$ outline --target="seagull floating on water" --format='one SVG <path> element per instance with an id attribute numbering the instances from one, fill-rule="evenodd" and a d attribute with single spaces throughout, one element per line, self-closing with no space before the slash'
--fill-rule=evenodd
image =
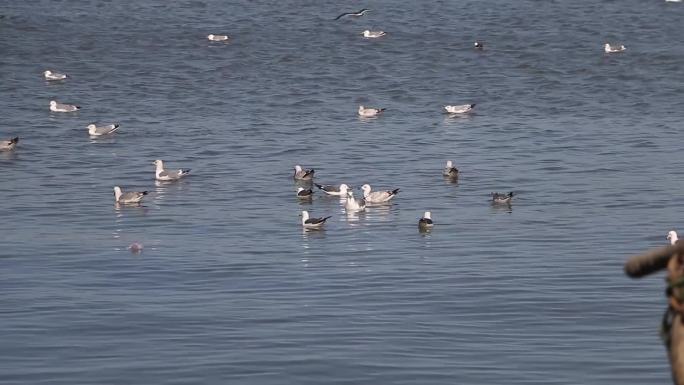
<path id="1" fill-rule="evenodd" d="M 127 204 L 139 203 L 148 192 L 147 191 L 137 192 L 125 192 L 124 194 L 119 186 L 114 186 L 115 201 L 116 203 Z"/>
<path id="2" fill-rule="evenodd" d="M 210 34 L 207 36 L 208 40 L 217 42 L 220 41 L 227 41 L 229 38 L 229 36 L 225 35 L 220 35 Z"/>
<path id="3" fill-rule="evenodd" d="M 304 170 L 300 165 L 296 165 L 295 167 L 295 171 L 293 177 L 296 180 L 304 180 L 309 181 L 313 179 L 315 171 L 314 169 L 310 169 Z"/>
<path id="4" fill-rule="evenodd" d="M 454 114 L 463 114 L 472 111 L 476 104 L 467 104 L 463 105 L 448 105 L 444 106 L 444 110 L 445 109 L 447 113 Z"/>
<path id="5" fill-rule="evenodd" d="M 54 72 L 50 70 L 46 70 L 43 74 L 45 79 L 48 80 L 65 80 L 67 77 L 67 75 L 62 73 Z"/>
<path id="6" fill-rule="evenodd" d="M 344 13 L 336 17 L 334 20 L 338 20 L 343 17 L 347 16 L 351 16 L 358 17 L 362 16 L 367 12 L 371 10 L 367 9 L 364 8 L 357 12 L 350 12 Z"/>
<path id="7" fill-rule="evenodd" d="M 496 204 L 509 204 L 511 201 L 514 194 L 513 192 L 509 192 L 508 194 L 503 193 L 493 192 L 492 194 L 491 192 L 492 198 L 492 202 Z"/>
<path id="8" fill-rule="evenodd" d="M 381 191 L 371 192 L 371 186 L 368 184 L 364 184 L 361 188 L 364 194 L 364 198 L 366 202 L 373 203 L 380 203 L 387 202 L 394 198 L 398 193 L 400 189 Z"/>
<path id="9" fill-rule="evenodd" d="M 382 31 L 376 31 L 364 30 L 362 33 L 362 35 L 366 38 L 377 38 L 382 37 L 386 35 L 386 32 Z"/>
<path id="10" fill-rule="evenodd" d="M 454 168 L 452 161 L 448 160 L 444 169 L 442 175 L 446 177 L 449 177 L 454 178 L 458 177 L 459 171 L 455 166 Z"/>
<path id="11" fill-rule="evenodd" d="M 430 211 L 426 211 L 423 216 L 423 217 L 419 219 L 418 224 L 419 228 L 423 230 L 432 228 L 434 225 L 433 221 L 431 218 L 431 213 Z"/>
<path id="12" fill-rule="evenodd" d="M 301 187 L 300 186 L 297 190 L 297 197 L 300 199 L 311 199 L 313 196 L 313 190 L 311 189 L 305 189 Z"/>
<path id="13" fill-rule="evenodd" d="M 476 41 L 474 44 L 474 48 L 480 50 L 484 49 L 484 44 L 482 42 Z"/>
<path id="14" fill-rule="evenodd" d="M 677 243 L 678 239 L 678 235 L 676 231 L 674 230 L 672 230 L 668 232 L 667 238 L 670 242 L 671 245 L 675 245 Z"/>
<path id="15" fill-rule="evenodd" d="M 622 52 L 626 50 L 626 47 L 623 45 L 610 45 L 609 43 L 605 43 L 604 48 L 605 53 L 617 53 Z"/>
<path id="16" fill-rule="evenodd" d="M 111 124 L 103 126 L 99 126 L 99 127 L 94 124 L 90 124 L 86 127 L 88 128 L 89 135 L 94 136 L 98 136 L 107 135 L 113 133 L 119 128 L 119 124 Z"/>
<path id="17" fill-rule="evenodd" d="M 76 105 L 65 104 L 59 103 L 55 100 L 51 100 L 50 103 L 50 110 L 54 112 L 72 112 L 76 111 L 80 109 L 80 107 Z"/>
<path id="18" fill-rule="evenodd" d="M 385 108 L 378 109 L 374 108 L 366 108 L 362 105 L 360 105 L 358 109 L 358 112 L 359 116 L 364 117 L 374 117 L 380 114 L 386 110 Z"/>
<path id="19" fill-rule="evenodd" d="M 347 198 L 345 204 L 345 209 L 349 212 L 360 212 L 365 211 L 366 205 L 364 200 L 363 199 L 359 200 L 354 199 L 353 191 L 348 191 L 346 195 L 347 195 Z"/>
<path id="20" fill-rule="evenodd" d="M 3 140 L 0 140 L 0 151 L 9 151 L 14 150 L 16 146 L 19 141 L 19 137 Z"/>
<path id="21" fill-rule="evenodd" d="M 153 162 L 156 167 L 155 175 L 157 180 L 162 181 L 174 181 L 182 178 L 190 173 L 191 169 L 164 170 L 163 161 L 158 159 Z"/>
<path id="22" fill-rule="evenodd" d="M 319 229 L 323 227 L 327 219 L 331 218 L 331 216 L 324 217 L 320 218 L 310 218 L 308 211 L 304 210 L 301 214 L 302 220 L 302 224 L 305 229 Z"/>
<path id="23" fill-rule="evenodd" d="M 340 184 L 339 187 L 334 186 L 330 185 L 322 185 L 314 183 L 315 186 L 320 189 L 324 192 L 329 195 L 338 196 L 343 196 L 343 197 L 347 195 L 347 191 L 350 189 L 348 185 L 344 184 Z"/>

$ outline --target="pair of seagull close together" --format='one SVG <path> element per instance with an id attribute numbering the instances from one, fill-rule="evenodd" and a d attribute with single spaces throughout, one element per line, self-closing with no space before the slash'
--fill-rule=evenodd
<path id="1" fill-rule="evenodd" d="M 158 159 L 152 163 L 156 166 L 155 175 L 155 179 L 158 181 L 164 181 L 166 182 L 179 180 L 189 174 L 191 170 L 189 169 L 184 169 L 170 170 L 164 169 L 163 161 Z M 146 191 L 133 191 L 124 193 L 119 186 L 115 186 L 114 189 L 115 199 L 115 203 L 124 204 L 137 204 L 141 202 L 144 196 L 149 193 Z"/>

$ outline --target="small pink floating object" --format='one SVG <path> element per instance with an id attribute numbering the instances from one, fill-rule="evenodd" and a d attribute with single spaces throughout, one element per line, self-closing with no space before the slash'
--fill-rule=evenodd
<path id="1" fill-rule="evenodd" d="M 130 245 L 129 245 L 128 249 L 129 249 L 131 253 L 137 253 L 135 254 L 142 252 L 143 248 L 143 246 L 141 243 L 135 242 Z"/>

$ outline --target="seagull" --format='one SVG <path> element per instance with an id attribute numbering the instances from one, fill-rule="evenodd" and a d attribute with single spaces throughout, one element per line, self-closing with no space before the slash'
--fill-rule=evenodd
<path id="1" fill-rule="evenodd" d="M 674 230 L 669 231 L 667 238 L 670 242 L 671 245 L 675 245 L 677 243 L 678 239 L 678 235 L 676 231 Z"/>
<path id="2" fill-rule="evenodd" d="M 374 117 L 380 114 L 386 110 L 385 108 L 378 109 L 374 108 L 365 108 L 364 106 L 360 105 L 358 111 L 359 116 L 364 117 Z"/>
<path id="3" fill-rule="evenodd" d="M 389 201 L 396 196 L 399 191 L 399 189 L 390 190 L 382 191 L 371 192 L 371 186 L 365 183 L 361 188 L 364 193 L 364 198 L 367 202 L 372 203 L 381 203 Z"/>
<path id="4" fill-rule="evenodd" d="M 681 0 L 665 0 L 665 2 L 676 2 L 678 3 L 683 1 Z"/>
<path id="5" fill-rule="evenodd" d="M 386 35 L 386 32 L 382 31 L 376 31 L 364 30 L 362 33 L 362 35 L 366 38 L 378 38 Z"/>
<path id="6" fill-rule="evenodd" d="M 206 37 L 211 41 L 226 41 L 230 38 L 226 35 L 218 35 L 210 34 Z"/>
<path id="7" fill-rule="evenodd" d="M 139 203 L 148 192 L 147 191 L 137 192 L 129 192 L 123 193 L 119 186 L 114 186 L 115 201 L 116 203 L 127 204 L 135 203 Z"/>
<path id="8" fill-rule="evenodd" d="M 431 229 L 434 225 L 433 221 L 431 218 L 431 213 L 430 211 L 426 211 L 423 216 L 423 217 L 419 219 L 418 223 L 419 229 L 424 230 Z"/>
<path id="9" fill-rule="evenodd" d="M 326 185 L 326 186 L 314 183 L 315 186 L 320 189 L 324 192 L 329 195 L 338 196 L 345 196 L 347 195 L 347 191 L 350 189 L 348 185 L 344 184 L 340 184 L 339 187 L 337 187 L 330 185 Z"/>
<path id="10" fill-rule="evenodd" d="M 364 200 L 362 199 L 357 201 L 354 197 L 353 192 L 354 191 L 348 191 L 346 195 L 347 195 L 347 198 L 345 204 L 345 209 L 349 212 L 360 212 L 365 211 L 366 205 Z"/>
<path id="11" fill-rule="evenodd" d="M 155 175 L 157 180 L 162 181 L 172 181 L 180 179 L 185 176 L 189 174 L 191 170 L 189 169 L 165 170 L 163 164 L 163 160 L 155 160 L 153 163 L 156 167 Z"/>
<path id="12" fill-rule="evenodd" d="M 492 197 L 492 202 L 495 204 L 510 204 L 511 200 L 514 195 L 513 191 L 508 193 L 509 194 L 495 192 L 491 193 Z"/>
<path id="13" fill-rule="evenodd" d="M 302 220 L 302 224 L 305 229 L 318 229 L 322 228 L 325 223 L 327 219 L 331 218 L 331 216 L 320 218 L 310 218 L 308 211 L 304 210 L 301 214 Z"/>
<path id="14" fill-rule="evenodd" d="M 604 48 L 605 53 L 618 53 L 626 50 L 626 47 L 623 45 L 610 45 L 609 43 L 605 43 Z"/>
<path id="15" fill-rule="evenodd" d="M 311 199 L 313 196 L 313 190 L 311 189 L 305 189 L 301 187 L 300 186 L 297 190 L 297 197 L 300 199 Z"/>
<path id="16" fill-rule="evenodd" d="M 458 177 L 459 170 L 455 167 L 453 165 L 452 161 L 450 160 L 446 162 L 446 165 L 442 173 L 443 176 L 448 177 L 454 178 Z"/>
<path id="17" fill-rule="evenodd" d="M 50 103 L 50 110 L 54 112 L 71 112 L 76 111 L 80 109 L 80 107 L 76 105 L 65 104 L 59 103 L 55 100 L 51 100 Z"/>
<path id="18" fill-rule="evenodd" d="M 444 108 L 445 109 L 447 113 L 454 114 L 462 114 L 470 112 L 476 105 L 477 104 L 467 104 L 463 105 L 445 105 Z"/>
<path id="19" fill-rule="evenodd" d="M 99 127 L 94 124 L 90 124 L 86 127 L 88 128 L 89 135 L 94 136 L 99 136 L 106 135 L 110 134 L 114 132 L 119 128 L 119 124 L 111 124 Z"/>
<path id="20" fill-rule="evenodd" d="M 294 180 L 305 180 L 309 181 L 313 179 L 315 171 L 316 170 L 312 169 L 303 170 L 301 166 L 296 164 L 295 168 L 295 172 L 293 176 Z"/>
<path id="21" fill-rule="evenodd" d="M 476 41 L 475 40 L 474 47 L 475 49 L 482 50 L 484 49 L 484 44 L 482 42 Z"/>
<path id="22" fill-rule="evenodd" d="M 43 74 L 45 79 L 48 80 L 65 80 L 67 77 L 67 75 L 62 73 L 54 72 L 50 70 L 45 70 Z"/>
<path id="23" fill-rule="evenodd" d="M 19 137 L 15 137 L 15 138 L 3 140 L 0 140 L 0 151 L 9 151 L 14 150 L 16 146 L 19 141 Z"/>
<path id="24" fill-rule="evenodd" d="M 334 20 L 338 20 L 343 17 L 348 16 L 353 16 L 358 17 L 362 16 L 367 12 L 371 10 L 367 9 L 364 8 L 357 12 L 350 12 L 344 13 L 336 17 Z"/>

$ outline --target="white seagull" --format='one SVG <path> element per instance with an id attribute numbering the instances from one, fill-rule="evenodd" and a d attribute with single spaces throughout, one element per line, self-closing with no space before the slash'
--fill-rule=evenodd
<path id="1" fill-rule="evenodd" d="M 126 204 L 139 203 L 148 192 L 147 191 L 137 192 L 129 192 L 123 193 L 119 186 L 114 186 L 115 202 L 117 203 Z"/>
<path id="2" fill-rule="evenodd" d="M 365 201 L 363 199 L 359 201 L 355 199 L 352 191 L 348 191 L 347 194 L 347 198 L 345 204 L 345 209 L 349 212 L 360 212 L 365 211 L 366 205 L 365 206 Z"/>
<path id="3" fill-rule="evenodd" d="M 452 161 L 450 160 L 446 162 L 446 165 L 442 173 L 443 176 L 448 177 L 454 178 L 458 177 L 459 170 L 455 167 L 453 165 Z"/>
<path id="4" fill-rule="evenodd" d="M 674 230 L 672 230 L 668 232 L 667 238 L 670 242 L 671 245 L 675 245 L 677 243 L 678 239 L 678 235 L 676 231 Z"/>
<path id="5" fill-rule="evenodd" d="M 313 179 L 315 171 L 314 169 L 310 169 L 304 170 L 300 165 L 296 165 L 295 167 L 295 171 L 293 177 L 296 180 L 304 180 L 309 181 Z"/>
<path id="6" fill-rule="evenodd" d="M 362 33 L 362 35 L 366 38 L 378 38 L 382 37 L 386 35 L 386 32 L 382 31 L 376 31 L 364 30 Z"/>
<path id="7" fill-rule="evenodd" d="M 94 136 L 98 136 L 107 135 L 113 133 L 119 128 L 119 124 L 112 124 L 101 126 L 99 126 L 99 127 L 94 124 L 90 124 L 86 127 L 88 128 L 89 135 Z"/>
<path id="8" fill-rule="evenodd" d="M 366 108 L 362 105 L 360 105 L 358 109 L 358 115 L 362 117 L 374 117 L 380 114 L 386 110 L 385 108 L 378 109 L 374 108 Z"/>
<path id="9" fill-rule="evenodd" d="M 314 183 L 315 186 L 320 189 L 324 192 L 329 195 L 338 196 L 343 196 L 343 197 L 347 195 L 347 191 L 350 189 L 348 185 L 344 184 L 340 184 L 339 187 L 334 186 L 330 185 L 322 185 Z"/>
<path id="10" fill-rule="evenodd" d="M 54 72 L 50 70 L 47 70 L 43 72 L 44 78 L 47 80 L 65 80 L 67 77 L 67 75 L 62 73 Z"/>
<path id="11" fill-rule="evenodd" d="M 433 221 L 431 217 L 431 213 L 430 211 L 426 211 L 423 216 L 423 217 L 419 219 L 418 225 L 420 229 L 429 229 L 433 227 L 434 225 Z"/>
<path id="12" fill-rule="evenodd" d="M 19 137 L 3 140 L 0 140 L 0 151 L 9 151 L 14 150 L 16 146 L 19 141 Z"/>
<path id="13" fill-rule="evenodd" d="M 220 35 L 210 34 L 207 36 L 208 40 L 217 42 L 220 41 L 225 41 L 229 40 L 229 37 L 226 35 Z"/>
<path id="14" fill-rule="evenodd" d="M 338 20 L 343 17 L 347 16 L 351 16 L 358 17 L 362 16 L 367 12 L 371 10 L 367 9 L 364 8 L 357 12 L 349 12 L 341 14 L 334 19 L 334 20 Z"/>
<path id="15" fill-rule="evenodd" d="M 325 223 L 327 219 L 331 218 L 331 216 L 319 218 L 310 218 L 308 211 L 304 210 L 301 214 L 302 220 L 302 224 L 305 229 L 318 229 L 322 228 Z"/>
<path id="16" fill-rule="evenodd" d="M 65 104 L 59 103 L 55 100 L 51 100 L 50 103 L 50 110 L 53 112 L 72 112 L 76 111 L 80 109 L 80 107 L 76 105 Z"/>
<path id="17" fill-rule="evenodd" d="M 163 161 L 158 159 L 153 162 L 156 167 L 155 176 L 156 180 L 163 181 L 174 181 L 180 179 L 185 176 L 189 174 L 191 170 L 189 169 L 165 170 L 163 165 Z"/>
<path id="18" fill-rule="evenodd" d="M 454 114 L 462 114 L 470 112 L 477 105 L 475 104 L 467 104 L 463 105 L 445 105 L 444 108 L 445 109 L 447 113 Z"/>
<path id="19" fill-rule="evenodd" d="M 399 190 L 398 188 L 393 190 L 371 192 L 371 186 L 368 184 L 364 184 L 361 188 L 364 194 L 364 198 L 366 202 L 373 203 L 380 203 L 387 202 L 394 198 L 398 194 Z"/>
<path id="20" fill-rule="evenodd" d="M 617 53 L 622 52 L 626 50 L 626 47 L 623 45 L 610 45 L 609 43 L 605 43 L 604 45 L 604 49 L 605 53 Z"/>

